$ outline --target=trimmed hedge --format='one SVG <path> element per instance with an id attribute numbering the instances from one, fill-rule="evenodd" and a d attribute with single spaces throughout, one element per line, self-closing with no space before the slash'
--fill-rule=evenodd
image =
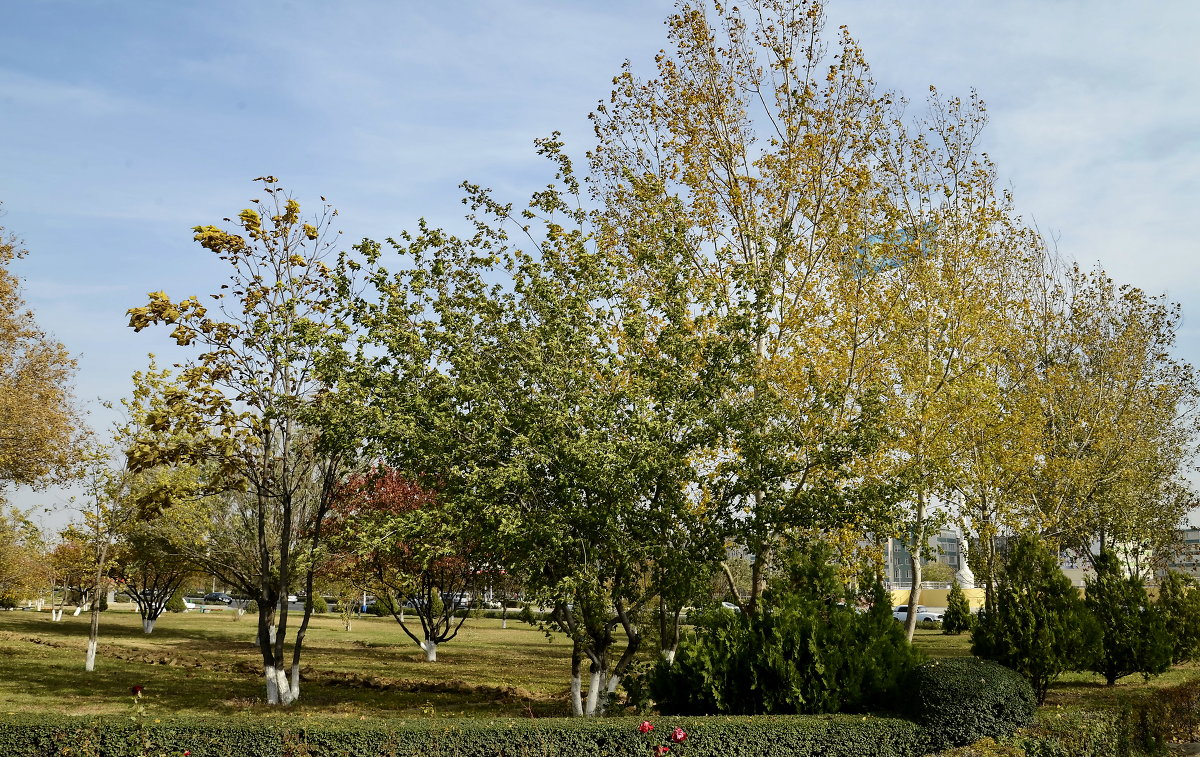
<path id="1" fill-rule="evenodd" d="M 505 757 L 557 755 L 631 757 L 649 753 L 651 745 L 663 744 L 672 728 L 681 727 L 687 732 L 686 754 L 690 757 L 763 757 L 779 755 L 845 757 L 914 757 L 922 752 L 919 726 L 906 720 L 865 716 L 654 718 L 655 731 L 643 736 L 636 728 L 642 719 L 450 719 L 371 721 L 321 721 L 182 718 L 137 724 L 129 716 L 91 717 L 19 715 L 0 716 L 0 754 L 10 757 L 57 755 L 64 757 L 136 757 L 181 754 L 185 749 L 194 757 L 279 757 L 284 754 L 317 757 L 387 756 L 418 754 L 429 757 Z"/>
<path id="2" fill-rule="evenodd" d="M 930 661 L 915 668 L 905 689 L 911 694 L 910 705 L 914 718 L 925 727 L 930 750 L 970 744 L 985 738 L 1003 739 L 1032 721 L 1036 710 L 1035 694 L 1027 681 L 1017 673 L 997 663 L 972 657 L 960 657 Z"/>

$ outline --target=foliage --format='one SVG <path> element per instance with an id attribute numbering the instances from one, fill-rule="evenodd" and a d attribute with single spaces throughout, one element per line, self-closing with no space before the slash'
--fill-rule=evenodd
<path id="1" fill-rule="evenodd" d="M 923 567 L 922 581 L 938 583 L 951 583 L 954 578 L 954 571 L 949 564 L 939 562 L 928 562 Z"/>
<path id="2" fill-rule="evenodd" d="M 463 621 L 454 617 L 454 606 L 443 603 L 442 596 L 464 593 L 475 574 L 485 562 L 480 553 L 478 535 L 472 535 L 462 516 L 434 493 L 392 468 L 378 466 L 369 473 L 350 476 L 337 490 L 326 523 L 332 560 L 336 562 L 342 575 L 361 575 L 381 597 L 396 597 L 405 609 L 376 603 L 393 615 L 406 635 L 425 652 L 428 660 L 436 661 L 437 645 L 454 639 Z M 417 631 L 410 627 L 413 622 L 419 624 Z"/>
<path id="3" fill-rule="evenodd" d="M 378 754 L 451 754 L 461 757 L 490 757 L 497 754 L 643 754 L 645 741 L 636 720 L 617 718 L 589 721 L 566 719 L 459 720 L 455 719 L 369 721 L 317 720 L 295 725 L 277 725 L 254 720 L 177 718 L 148 722 L 125 718 L 98 719 L 61 716 L 9 716 L 0 722 L 0 751 L 12 757 L 31 757 L 57 753 L 77 757 L 132 757 L 149 753 L 178 754 L 185 751 L 193 757 L 224 757 L 235 743 L 240 757 L 274 757 L 280 754 L 302 754 L 314 757 Z M 801 717 L 797 718 L 716 718 L 671 720 L 671 724 L 687 731 L 686 754 L 707 757 L 737 754 L 746 757 L 786 754 L 798 757 L 856 757 L 867 754 L 883 757 L 916 757 L 919 729 L 910 722 L 892 718 Z"/>
<path id="4" fill-rule="evenodd" d="M 244 606 L 244 611 L 249 614 L 258 614 L 259 610 L 258 604 L 256 600 L 251 600 Z"/>
<path id="5" fill-rule="evenodd" d="M 179 613 L 183 612 L 187 609 L 185 603 L 184 592 L 181 587 L 177 587 L 170 595 L 168 600 L 165 605 L 164 609 L 173 613 Z"/>
<path id="6" fill-rule="evenodd" d="M 1045 530 L 1054 534 L 1062 546 L 1092 557 L 1092 543 L 1099 539 L 1102 549 L 1122 549 L 1122 559 L 1145 577 L 1149 555 L 1164 552 L 1195 498 L 1188 476 L 1194 465 L 1199 387 L 1193 366 L 1171 355 L 1181 324 L 1180 306 L 1129 285 L 1117 285 L 1103 270 L 1085 271 L 1076 266 L 1067 272 L 1051 300 L 1054 313 L 1041 338 L 1039 403 L 1045 412 L 1041 439 L 1035 447 L 1042 463 L 1031 484 L 1030 497 L 1039 507 Z"/>
<path id="7" fill-rule="evenodd" d="M 1031 537 L 1020 537 L 1009 553 L 998 589 L 997 605 L 994 611 L 980 612 L 972 636 L 972 652 L 980 657 L 998 662 L 1022 674 L 1033 687 L 1039 703 L 1044 701 L 1050 684 L 1066 671 L 1084 668 L 1092 658 L 1098 632 L 1076 589 L 1062 572 L 1057 561 L 1042 542 Z"/>
<path id="8" fill-rule="evenodd" d="M 44 485 L 62 479 L 70 474 L 80 455 L 83 425 L 72 395 L 72 382 L 76 365 L 64 346 L 42 330 L 22 297 L 20 280 L 10 269 L 13 262 L 26 254 L 19 241 L 0 227 L 0 484 Z"/>
<path id="9" fill-rule="evenodd" d="M 325 598 L 321 594 L 317 594 L 312 597 L 312 612 L 318 614 L 324 614 L 329 612 L 328 604 Z"/>
<path id="10" fill-rule="evenodd" d="M 910 713 L 924 728 L 929 747 L 933 749 L 965 745 L 984 738 L 1003 739 L 1031 721 L 1037 706 L 1032 688 L 1021 675 L 997 663 L 972 657 L 959 657 L 930 661 L 915 668 L 905 685 Z"/>
<path id="11" fill-rule="evenodd" d="M 15 509 L 0 510 L 0 600 L 14 607 L 21 601 L 35 598 L 45 591 L 53 587 L 51 559 L 40 530 L 25 514 Z"/>
<path id="12" fill-rule="evenodd" d="M 947 600 L 947 606 L 942 619 L 942 629 L 944 633 L 955 634 L 971 630 L 973 618 L 968 601 L 956 579 L 952 584 Z"/>
<path id="13" fill-rule="evenodd" d="M 1011 741 L 1027 757 L 1129 757 L 1137 752 L 1133 751 L 1129 732 L 1119 712 L 1105 711 L 1053 710 L 1039 712 L 1035 723 L 1014 736 Z"/>
<path id="14" fill-rule="evenodd" d="M 230 220 L 231 231 L 213 225 L 195 226 L 193 239 L 228 265 L 229 281 L 212 294 L 211 308 L 194 296 L 174 301 L 164 292 L 150 292 L 148 304 L 128 309 L 130 327 L 137 331 L 156 325 L 170 328 L 171 337 L 190 352 L 173 381 L 161 389 L 145 415 L 147 429 L 126 452 L 134 470 L 184 464 L 206 466 L 212 491 L 222 493 L 226 512 L 218 514 L 206 566 L 224 582 L 258 601 L 258 637 L 269 704 L 287 704 L 299 696 L 301 650 L 309 616 L 307 609 L 293 637 L 290 633 L 286 596 L 300 576 L 311 595 L 324 513 L 357 443 L 340 411 L 342 398 L 324 377 L 339 372 L 346 326 L 332 312 L 338 290 L 325 259 L 333 247 L 332 219 L 337 213 L 327 205 L 312 223 L 302 220 L 300 205 L 270 176 L 261 178 L 265 196 Z"/>
<path id="15" fill-rule="evenodd" d="M 1168 571 L 1166 575 L 1160 579 L 1156 606 L 1163 619 L 1163 623 L 1172 636 L 1172 663 L 1178 663 L 1195 659 L 1200 653 L 1200 591 L 1191 577 L 1176 571 Z"/>
<path id="16" fill-rule="evenodd" d="M 1159 606 L 1151 604 L 1140 577 L 1124 575 L 1119 560 L 1114 552 L 1106 550 L 1094 559 L 1095 577 L 1087 579 L 1085 604 L 1101 630 L 1095 656 L 1087 667 L 1105 678 L 1108 685 L 1114 685 L 1118 679 L 1138 672 L 1147 677 L 1163 672 L 1170 667 L 1174 641 Z"/>
<path id="17" fill-rule="evenodd" d="M 890 602 L 877 579 L 874 583 L 874 604 L 864 613 L 847 604 L 847 594 L 828 561 L 828 548 L 819 543 L 811 549 L 791 552 L 787 573 L 774 581 L 766 597 L 766 613 L 738 614 L 717 610 L 696 623 L 697 633 L 682 642 L 673 666 L 662 660 L 651 674 L 649 690 L 660 711 L 670 714 L 778 714 L 865 711 L 890 706 L 901 680 L 920 657 L 909 645 L 891 614 Z"/>

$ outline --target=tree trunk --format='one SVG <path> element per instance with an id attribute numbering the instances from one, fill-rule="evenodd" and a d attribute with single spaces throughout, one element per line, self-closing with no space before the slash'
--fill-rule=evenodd
<path id="1" fill-rule="evenodd" d="M 920 601 L 922 572 L 921 557 L 925 547 L 925 510 L 926 504 L 924 491 L 918 491 L 916 514 L 913 531 L 913 542 L 910 557 L 912 572 L 912 584 L 909 595 L 908 604 L 908 611 L 905 624 L 905 633 L 910 645 L 914 636 L 917 620 L 917 607 Z"/>
<path id="2" fill-rule="evenodd" d="M 427 639 L 420 644 L 420 646 L 425 653 L 427 662 L 437 662 L 437 643 L 431 639 Z"/>
<path id="3" fill-rule="evenodd" d="M 91 618 L 88 643 L 85 661 L 85 671 L 90 672 L 94 671 L 98 639 L 99 621 L 100 612 L 99 605 L 99 593 L 97 592 L 94 597 L 91 612 Z"/>
<path id="4" fill-rule="evenodd" d="M 142 619 L 143 630 L 144 634 L 151 634 L 154 628 L 156 622 L 156 618 L 150 618 L 146 617 Z"/>
<path id="5" fill-rule="evenodd" d="M 582 655 L 579 642 L 575 641 L 573 647 L 571 663 L 571 675 L 570 698 L 573 715 L 578 717 L 584 715 L 581 686 Z"/>

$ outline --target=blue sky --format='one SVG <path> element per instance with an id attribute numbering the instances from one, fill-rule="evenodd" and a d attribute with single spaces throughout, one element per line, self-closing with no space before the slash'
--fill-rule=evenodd
<path id="1" fill-rule="evenodd" d="M 489 2 L 231 2 L 180 3 L 45 1 L 4 4 L 0 24 L 0 198 L 8 214 L 0 222 L 24 239 L 31 255 L 16 266 L 40 321 L 80 357 L 77 391 L 100 429 L 113 419 L 97 402 L 118 400 L 150 350 L 169 357 L 171 347 L 162 335 L 128 330 L 123 312 L 157 289 L 180 297 L 214 290 L 223 272 L 191 239 L 190 227 L 234 214 L 256 193 L 252 177 L 278 175 L 303 204 L 324 195 L 339 209 L 346 241 L 397 234 L 421 217 L 453 227 L 462 215 L 457 185 L 465 179 L 494 188 L 501 198 L 518 201 L 550 177 L 532 149 L 532 139 L 560 129 L 575 154 L 582 155 L 591 134 L 586 117 L 627 57 L 641 73 L 665 42 L 664 20 L 672 6 L 664 0 Z M 863 47 L 879 84 L 921 100 L 931 83 L 948 95 L 980 90 L 992 117 L 984 142 L 1021 209 L 1070 257 L 1104 266 L 1119 280 L 1169 295 L 1184 305 L 1185 322 L 1179 353 L 1200 362 L 1200 281 L 1195 273 L 1200 241 L 1193 225 L 1200 193 L 1200 3 L 1178 0 L 1134 4 L 1106 0 L 909 2 L 833 0 L 828 9 L 831 29 L 845 23 Z M 62 504 L 64 491 L 17 495 L 21 506 Z"/>

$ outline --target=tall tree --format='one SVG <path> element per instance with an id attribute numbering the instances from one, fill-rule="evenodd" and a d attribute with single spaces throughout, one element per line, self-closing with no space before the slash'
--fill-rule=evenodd
<path id="1" fill-rule="evenodd" d="M 858 266 L 862 239 L 896 226 L 886 193 L 875 179 L 880 142 L 887 129 L 887 95 L 877 94 L 859 48 L 847 34 L 840 35 L 832 56 L 823 37 L 824 15 L 820 2 L 755 0 L 732 7 L 719 2 L 680 2 L 668 22 L 670 49 L 656 56 L 656 78 L 640 80 L 628 65 L 615 80 L 611 102 L 599 105 L 594 118 L 599 144 L 591 155 L 596 191 L 613 243 L 635 268 L 656 269 L 670 263 L 689 275 L 693 309 L 711 311 L 735 348 L 741 384 L 723 424 L 728 432 L 707 460 L 708 508 L 724 520 L 730 537 L 753 557 L 749 612 L 756 609 L 772 558 L 790 528 L 837 528 L 853 520 L 860 533 L 880 514 L 857 506 L 881 500 L 848 496 L 841 489 L 864 474 L 848 468 L 872 447 L 870 400 L 878 393 L 880 375 L 868 349 L 879 327 L 879 310 L 869 297 L 842 295 L 864 289 Z M 662 236 L 663 218 L 670 220 L 670 236 Z M 672 244 L 646 244 L 658 236 Z"/>
<path id="2" fill-rule="evenodd" d="M 0 487 L 15 484 L 40 485 L 68 475 L 72 464 L 78 459 L 82 426 L 71 394 L 75 363 L 64 346 L 40 329 L 23 299 L 19 280 L 10 269 L 11 263 L 27 254 L 17 239 L 0 226 Z"/>
<path id="3" fill-rule="evenodd" d="M 1187 476 L 1193 470 L 1200 391 L 1193 366 L 1171 354 L 1180 326 L 1180 306 L 1127 285 L 1118 285 L 1101 270 L 1089 272 L 1075 267 L 1066 273 L 1055 295 L 1055 308 L 1048 316 L 1040 365 L 1038 398 L 1043 420 L 1038 449 L 1040 463 L 1029 490 L 1047 530 L 1061 545 L 1093 560 L 1106 549 L 1123 550 L 1128 562 L 1138 554 L 1158 551 L 1174 537 L 1174 532 L 1197 499 Z"/>
<path id="4" fill-rule="evenodd" d="M 333 249 L 332 219 L 337 213 L 326 204 L 312 223 L 302 220 L 300 204 L 281 188 L 274 177 L 261 177 L 265 196 L 238 214 L 232 231 L 209 225 L 195 227 L 195 240 L 230 266 L 229 282 L 211 295 L 217 312 L 211 311 L 195 297 L 174 301 L 162 292 L 151 293 L 147 305 L 129 309 L 130 326 L 139 331 L 151 325 L 172 326 L 171 335 L 181 347 L 199 347 L 199 354 L 184 359 L 177 381 L 162 391 L 162 402 L 150 415 L 149 431 L 129 450 L 130 463 L 138 469 L 183 462 L 210 465 L 239 510 L 254 562 L 229 565 L 223 579 L 251 595 L 258 604 L 259 643 L 269 704 L 289 704 L 299 697 L 301 650 L 311 611 L 309 604 L 289 649 L 288 593 L 302 579 L 310 596 L 321 524 L 331 495 L 353 453 L 333 416 L 340 400 L 322 379 L 322 368 L 335 358 L 346 331 L 331 309 L 337 292 L 325 260 Z"/>

